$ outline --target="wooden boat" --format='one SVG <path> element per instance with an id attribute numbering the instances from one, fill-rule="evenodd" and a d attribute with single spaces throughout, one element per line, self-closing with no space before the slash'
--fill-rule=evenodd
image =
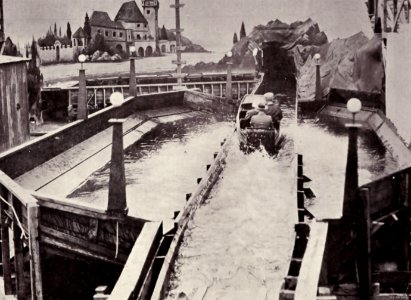
<path id="1" fill-rule="evenodd" d="M 252 152 L 262 146 L 271 155 L 275 155 L 278 151 L 284 138 L 277 129 L 264 129 L 254 128 L 250 126 L 250 119 L 246 120 L 245 117 L 248 111 L 256 108 L 258 104 L 265 101 L 264 95 L 248 94 L 250 95 L 245 95 L 240 104 L 236 120 L 236 128 L 238 133 L 240 144 L 240 149 L 245 152 L 248 153 Z"/>

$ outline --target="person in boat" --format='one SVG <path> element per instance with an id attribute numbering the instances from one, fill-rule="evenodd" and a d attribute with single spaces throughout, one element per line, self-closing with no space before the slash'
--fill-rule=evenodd
<path id="1" fill-rule="evenodd" d="M 278 104 L 275 100 L 274 95 L 273 93 L 266 93 L 264 96 L 266 100 L 266 107 L 265 111 L 267 115 L 268 115 L 272 118 L 272 122 L 274 127 L 278 132 L 280 128 L 280 123 L 283 117 L 281 109 Z"/>
<path id="2" fill-rule="evenodd" d="M 273 127 L 272 118 L 268 115 L 265 112 L 265 103 L 260 103 L 257 108 L 258 113 L 255 115 L 251 117 L 251 119 L 250 124 L 252 128 L 265 129 L 272 129 Z"/>

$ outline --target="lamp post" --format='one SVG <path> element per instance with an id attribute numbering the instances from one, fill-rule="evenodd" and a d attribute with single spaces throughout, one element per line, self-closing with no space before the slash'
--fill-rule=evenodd
<path id="1" fill-rule="evenodd" d="M 314 61 L 316 65 L 316 76 L 315 95 L 315 100 L 318 101 L 322 99 L 321 80 L 320 65 L 321 55 L 318 53 L 314 55 Z"/>
<path id="2" fill-rule="evenodd" d="M 77 112 L 77 119 L 84 120 L 88 118 L 87 99 L 86 79 L 85 70 L 83 67 L 83 63 L 86 61 L 86 57 L 84 54 L 80 54 L 78 58 L 79 62 L 81 63 L 81 67 L 79 71 L 79 91 L 78 95 Z"/>
<path id="3" fill-rule="evenodd" d="M 347 161 L 345 179 L 344 197 L 343 216 L 356 221 L 360 213 L 359 210 L 359 204 L 357 200 L 358 180 L 358 151 L 357 147 L 358 129 L 361 128 L 361 124 L 355 124 L 355 115 L 361 111 L 362 104 L 360 100 L 355 98 L 351 98 L 347 103 L 347 108 L 350 113 L 352 113 L 353 121 L 351 124 L 347 124 L 349 141 L 348 142 L 348 146 Z"/>
<path id="4" fill-rule="evenodd" d="M 226 91 L 226 99 L 228 100 L 232 100 L 232 64 L 233 66 L 232 57 L 233 53 L 230 51 L 226 54 L 228 58 L 227 67 L 227 72 Z"/>
<path id="5" fill-rule="evenodd" d="M 111 158 L 108 202 L 107 213 L 116 216 L 122 216 L 127 215 L 128 211 L 126 197 L 126 190 L 125 171 L 124 162 L 123 139 L 123 124 L 126 119 L 110 119 L 109 123 L 113 125 L 112 153 Z M 113 107 L 120 107 L 124 100 L 123 94 L 116 92 L 110 96 L 110 101 Z"/>
<path id="6" fill-rule="evenodd" d="M 258 77 L 259 71 L 259 63 L 257 57 L 258 53 L 258 49 L 256 48 L 254 48 L 252 53 L 254 58 L 256 67 L 255 74 L 255 79 L 259 78 Z"/>
<path id="7" fill-rule="evenodd" d="M 135 56 L 136 48 L 133 46 L 131 46 L 130 49 L 130 69 L 129 88 L 129 95 L 134 97 L 137 96 L 137 84 L 136 79 L 135 60 Z"/>

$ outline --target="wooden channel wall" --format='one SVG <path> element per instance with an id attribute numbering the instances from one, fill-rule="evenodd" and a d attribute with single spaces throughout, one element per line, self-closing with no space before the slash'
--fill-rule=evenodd
<path id="1" fill-rule="evenodd" d="M 137 111 L 152 109 L 170 106 L 183 105 L 184 91 L 171 92 L 145 95 L 126 99 L 121 107 L 108 107 L 89 116 L 88 120 L 78 120 L 35 140 L 27 142 L 19 146 L 4 152 L 0 154 L 0 169 L 10 177 L 15 178 L 36 167 L 77 144 L 85 140 L 110 126 L 108 120 L 112 118 L 122 118 L 130 115 Z"/>
<path id="2" fill-rule="evenodd" d="M 0 152 L 21 144 L 29 139 L 29 105 L 27 79 L 27 67 L 25 61 L 1 64 L 0 65 L 0 148 Z"/>
<path id="3" fill-rule="evenodd" d="M 315 220 L 310 225 L 311 230 L 307 247 L 302 260 L 301 269 L 298 276 L 296 289 L 292 299 L 317 299 L 318 287 L 337 286 L 343 273 L 346 277 L 350 272 L 355 276 L 359 271 L 356 263 L 357 255 L 362 255 L 362 263 L 367 259 L 370 266 L 370 270 L 376 271 L 375 264 L 381 261 L 373 261 L 379 257 L 377 251 L 385 251 L 398 265 L 398 270 L 377 272 L 370 275 L 370 284 L 377 282 L 382 285 L 393 283 L 396 287 L 409 285 L 410 274 L 410 241 L 409 230 L 410 226 L 411 182 L 411 166 L 404 169 L 358 187 L 358 194 L 356 203 L 360 203 L 358 208 L 360 216 L 356 220 L 356 224 L 344 218 L 339 219 Z M 358 241 L 353 240 L 352 233 L 354 229 L 356 235 L 361 235 L 359 242 L 368 244 L 367 255 L 357 254 L 356 249 Z M 376 292 L 375 299 L 408 299 L 409 295 L 402 293 L 380 294 Z M 341 299 L 364 299 L 356 290 L 349 296 L 341 296 Z M 369 234 L 364 237 L 362 232 L 358 230 L 359 223 L 362 231 L 365 227 Z M 384 247 L 393 247 L 396 253 L 387 253 Z M 340 299 L 334 295 L 323 299 Z"/>

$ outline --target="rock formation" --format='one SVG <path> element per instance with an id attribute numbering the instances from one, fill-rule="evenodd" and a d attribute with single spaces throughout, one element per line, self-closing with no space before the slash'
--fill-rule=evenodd
<path id="1" fill-rule="evenodd" d="M 383 83 L 384 71 L 381 50 L 381 41 L 374 37 L 371 41 L 361 32 L 345 39 L 338 39 L 318 47 L 297 47 L 293 49 L 294 57 L 297 70 L 297 93 L 299 99 L 308 100 L 314 100 L 315 94 L 315 73 L 316 67 L 313 57 L 315 53 L 320 53 L 321 57 L 321 64 L 320 68 L 322 95 L 327 96 L 331 88 L 368 92 L 381 92 L 383 89 Z"/>

